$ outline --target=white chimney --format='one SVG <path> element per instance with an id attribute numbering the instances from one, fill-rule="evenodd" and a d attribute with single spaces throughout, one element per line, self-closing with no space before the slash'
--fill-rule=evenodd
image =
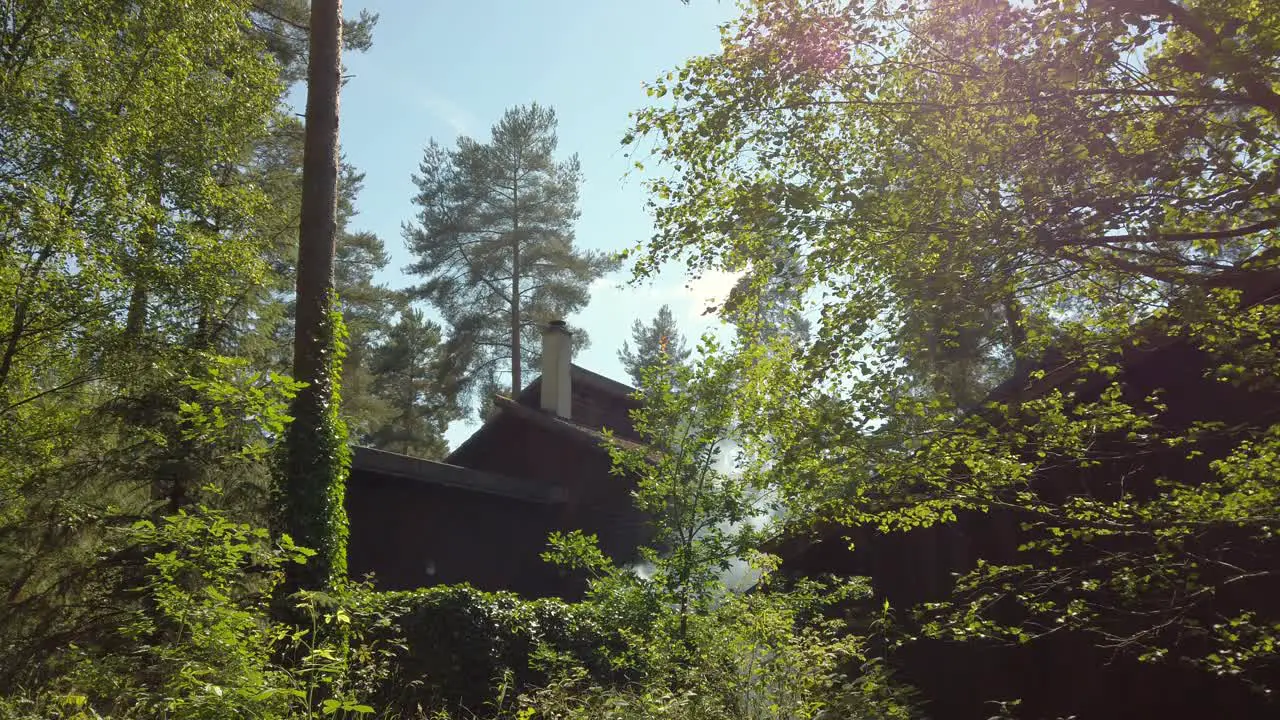
<path id="1" fill-rule="evenodd" d="M 541 407 L 544 411 L 551 412 L 565 419 L 571 418 L 571 391 L 570 368 L 572 335 L 564 320 L 553 320 L 544 328 L 542 336 L 542 352 Z"/>

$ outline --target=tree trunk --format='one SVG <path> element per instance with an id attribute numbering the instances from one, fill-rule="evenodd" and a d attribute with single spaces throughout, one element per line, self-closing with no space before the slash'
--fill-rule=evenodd
<path id="1" fill-rule="evenodd" d="M 1022 391 L 1030 377 L 1036 358 L 1029 357 L 1027 345 L 1028 336 L 1022 304 L 1011 291 L 1004 299 L 1004 312 L 1011 349 L 1014 361 L 1013 376 L 1017 381 L 1014 386 L 1016 390 L 1010 400 L 1010 405 L 1014 413 L 1020 412 L 1022 397 Z"/>
<path id="2" fill-rule="evenodd" d="M 336 251 L 336 217 L 338 162 L 338 117 L 340 57 L 337 45 L 340 41 L 340 0 L 313 0 L 311 14 L 311 40 L 302 183 L 301 216 L 296 285 L 296 327 L 294 361 L 294 378 L 310 383 L 319 378 L 325 364 L 326 337 L 323 331 L 334 284 L 334 259 Z"/>
<path id="3" fill-rule="evenodd" d="M 342 487 L 345 471 L 345 439 L 337 434 L 333 375 L 339 372 L 331 313 L 334 301 L 334 260 L 336 248 L 341 24 L 341 0 L 311 0 L 310 45 L 296 290 L 295 344 L 293 366 L 294 378 L 307 384 L 292 401 L 292 420 L 285 443 L 285 465 L 279 479 L 280 526 L 297 542 L 318 552 L 305 566 L 290 565 L 287 590 L 321 587 L 345 572 L 345 514 L 342 504 Z"/>
<path id="4" fill-rule="evenodd" d="M 0 357 L 0 398 L 8 401 L 7 390 L 8 378 L 19 349 L 20 342 L 27 330 L 27 320 L 30 304 L 28 293 L 35 294 L 35 288 L 40 279 L 43 267 L 53 253 L 53 245 L 44 245 L 27 271 L 19 273 L 19 279 L 13 291 L 14 303 L 13 317 L 4 352 Z M 28 278 L 24 284 L 23 274 Z"/>
<path id="5" fill-rule="evenodd" d="M 1024 311 L 1021 303 L 1016 296 L 1011 293 L 1004 298 L 1004 316 L 1009 336 L 1010 347 L 1015 359 L 1015 375 L 1019 376 L 1023 372 L 1029 372 L 1028 364 L 1031 359 L 1026 356 L 1028 336 L 1025 321 Z"/>
<path id="6" fill-rule="evenodd" d="M 140 274 L 135 279 L 128 307 L 126 319 L 125 335 L 131 339 L 136 339 L 141 336 L 145 328 L 147 320 L 148 299 L 148 283 Z"/>
<path id="7" fill-rule="evenodd" d="M 156 214 L 149 234 L 139 248 L 134 270 L 134 283 L 127 311 L 126 320 L 125 335 L 132 340 L 138 339 L 145 332 L 148 318 L 150 266 L 154 260 L 153 256 L 160 244 L 160 231 L 163 213 L 163 160 L 157 156 L 153 170 L 150 202 Z"/>
<path id="8" fill-rule="evenodd" d="M 513 176 L 512 194 L 513 202 L 512 234 L 513 238 L 512 259 L 512 310 L 511 321 L 512 383 L 511 398 L 517 398 L 522 389 L 521 363 L 521 339 L 520 335 L 521 323 L 520 270 L 520 248 L 519 183 L 519 168 L 517 163 Z"/>

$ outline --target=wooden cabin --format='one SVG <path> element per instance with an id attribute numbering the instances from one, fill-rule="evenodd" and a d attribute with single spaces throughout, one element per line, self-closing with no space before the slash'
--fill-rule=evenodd
<path id="1" fill-rule="evenodd" d="M 631 387 L 570 363 L 570 334 L 563 322 L 552 322 L 543 334 L 543 373 L 514 398 L 497 397 L 491 414 L 477 431 L 440 462 L 361 447 L 355 448 L 347 494 L 347 508 L 350 525 L 349 566 L 352 577 L 371 575 L 376 586 L 383 589 L 412 589 L 439 584 L 467 583 L 486 591 L 508 590 L 529 597 L 573 597 L 582 592 L 584 581 L 542 560 L 550 532 L 579 529 L 598 536 L 602 549 L 619 563 L 631 560 L 647 526 L 631 503 L 632 482 L 614 475 L 602 432 L 608 428 L 620 442 L 639 442 L 628 413 L 636 406 Z"/>

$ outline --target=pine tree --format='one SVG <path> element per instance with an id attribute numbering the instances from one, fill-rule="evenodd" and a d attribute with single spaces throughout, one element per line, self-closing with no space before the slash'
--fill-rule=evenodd
<path id="1" fill-rule="evenodd" d="M 687 362 L 691 352 L 677 327 L 670 306 L 663 305 L 654 319 L 647 325 L 637 319 L 632 326 L 632 339 L 635 349 L 625 340 L 617 356 L 636 387 L 640 387 L 645 369 L 665 365 L 681 365 Z"/>
<path id="2" fill-rule="evenodd" d="M 239 298 L 234 304 L 239 309 L 225 350 L 250 357 L 257 367 L 288 373 L 291 359 L 285 351 L 292 346 L 297 247 L 303 126 L 291 118 L 278 118 L 267 135 L 254 147 L 254 160 L 245 173 L 266 191 L 270 199 L 270 212 L 261 212 L 254 232 L 264 238 L 265 260 L 271 268 L 267 284 L 252 297 Z M 344 161 L 339 167 L 334 284 L 348 334 L 347 351 L 342 370 L 342 402 L 340 411 L 353 436 L 361 436 L 383 421 L 387 408 L 373 392 L 369 366 L 371 349 L 384 339 L 396 316 L 397 294 L 375 278 L 390 262 L 383 240 L 372 233 L 352 228 L 355 204 L 363 185 L 363 174 Z"/>
<path id="3" fill-rule="evenodd" d="M 382 239 L 370 232 L 350 229 L 350 221 L 355 211 L 354 202 L 362 187 L 363 175 L 344 163 L 339 183 L 338 224 L 335 264 L 335 288 L 348 335 L 341 379 L 342 390 L 340 411 L 352 437 L 360 437 L 385 422 L 390 410 L 374 388 L 374 376 L 371 366 L 375 350 L 388 336 L 395 321 L 397 306 L 397 293 L 375 279 L 376 274 L 387 266 L 389 259 Z"/>
<path id="4" fill-rule="evenodd" d="M 743 333 L 763 341 L 783 337 L 795 344 L 802 345 L 809 339 L 811 327 L 809 321 L 800 311 L 803 295 L 801 280 L 805 273 L 804 261 L 786 249 L 777 248 L 771 261 L 765 262 L 740 278 L 731 291 L 725 305 L 725 317 Z"/>
<path id="5" fill-rule="evenodd" d="M 472 395 L 508 376 L 512 394 L 522 389 L 523 371 L 537 361 L 539 324 L 568 315 L 588 304 L 590 283 L 616 265 L 612 259 L 601 253 L 580 251 L 574 247 L 574 232 L 581 175 L 576 155 L 557 161 L 557 119 L 552 109 L 535 104 L 510 108 L 492 129 L 488 144 L 460 136 L 455 149 L 446 149 L 433 140 L 427 148 L 414 181 L 419 191 L 413 202 L 420 208 L 416 223 L 405 227 L 406 240 L 418 260 L 407 269 L 427 279 L 414 293 L 432 303 L 451 327 L 455 349 L 464 366 Z M 578 346 L 586 344 L 584 332 L 574 333 Z"/>
<path id="6" fill-rule="evenodd" d="M 376 448 L 419 457 L 442 458 L 448 450 L 443 434 L 449 422 L 457 417 L 458 411 L 447 377 L 449 368 L 440 325 L 426 319 L 421 311 L 407 307 L 400 310 L 399 321 L 389 329 L 386 341 L 372 350 L 369 367 L 372 378 L 372 393 L 388 408 L 384 420 L 362 437 L 361 441 Z"/>
<path id="7" fill-rule="evenodd" d="M 281 78 L 287 85 L 305 79 L 308 62 L 310 0 L 252 0 L 248 12 L 248 33 L 259 40 L 278 63 Z M 373 29 L 378 19 L 376 14 L 361 10 L 357 18 L 344 18 L 342 24 L 342 48 L 351 51 L 366 51 L 371 46 Z"/>
<path id="8" fill-rule="evenodd" d="M 295 379 L 307 383 L 294 399 L 279 480 L 281 528 L 302 544 L 317 550 L 317 556 L 302 568 L 290 568 L 287 581 L 291 589 L 310 589 L 325 586 L 346 574 L 346 517 L 343 502 L 347 455 L 345 427 L 335 411 L 342 331 L 334 290 L 334 262 L 338 227 L 339 127 L 339 103 L 341 64 L 341 0 L 314 0 L 311 9 L 311 32 L 298 256 L 293 367 Z"/>

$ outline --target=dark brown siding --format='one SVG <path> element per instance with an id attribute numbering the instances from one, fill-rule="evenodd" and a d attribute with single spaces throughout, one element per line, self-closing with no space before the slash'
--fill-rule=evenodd
<path id="1" fill-rule="evenodd" d="M 533 502 L 355 469 L 348 485 L 347 503 L 351 526 L 350 565 L 353 577 L 373 572 L 377 586 L 387 589 L 408 589 L 437 584 L 466 582 L 485 590 L 510 590 L 529 596 L 572 596 L 581 591 L 581 583 L 541 560 L 550 532 L 579 529 L 598 536 L 603 550 L 621 564 L 634 560 L 636 545 L 645 538 L 646 527 L 631 503 L 629 480 L 611 474 L 609 454 L 589 440 L 579 440 L 509 415 L 489 422 L 461 452 L 450 458 L 454 464 L 489 473 L 524 478 L 552 485 L 555 502 Z"/>
<path id="2" fill-rule="evenodd" d="M 603 549 L 618 562 L 626 562 L 634 557 L 634 548 L 645 536 L 645 527 L 631 500 L 632 481 L 611 473 L 612 464 L 607 452 L 589 439 L 576 440 L 512 416 L 501 416 L 481 430 L 485 435 L 451 458 L 451 462 L 478 470 L 539 480 L 558 487 L 564 504 L 558 507 L 555 528 L 563 531 L 578 529 L 598 535 Z"/>
<path id="3" fill-rule="evenodd" d="M 1231 679 L 1169 665 L 1141 664 L 1122 654 L 1094 646 L 1085 638 L 1062 633 L 1018 647 L 984 647 L 977 643 L 918 642 L 895 656 L 903 678 L 918 687 L 929 702 L 925 710 L 933 717 L 980 720 L 994 714 L 990 700 L 1021 698 L 1018 717 L 1138 718 L 1195 719 L 1210 717 L 1257 718 L 1280 717 L 1280 706 Z M 904 610 L 921 601 L 946 599 L 957 574 L 972 568 L 979 558 L 995 563 L 1026 562 L 1033 559 L 1015 549 L 1027 539 L 1019 516 L 1005 510 L 984 514 L 962 513 L 957 522 L 902 534 L 885 536 L 853 530 L 855 553 L 835 530 L 822 541 L 793 553 L 783 564 L 784 571 L 799 576 L 832 573 L 870 575 L 878 595 Z M 1229 426 L 1267 426 L 1275 420 L 1280 401 L 1273 392 L 1251 391 L 1203 377 L 1212 360 L 1186 343 L 1171 343 L 1127 363 L 1122 375 L 1127 399 L 1137 405 L 1157 388 L 1168 408 L 1159 418 L 1164 427 L 1179 429 L 1196 420 L 1218 420 Z M 1079 493 L 1107 499 L 1123 491 L 1141 496 L 1159 492 L 1155 480 L 1168 476 L 1192 483 L 1209 477 L 1209 460 L 1226 454 L 1237 440 L 1200 443 L 1204 456 L 1188 461 L 1185 449 L 1135 448 L 1123 438 L 1099 438 L 1093 449 L 1107 459 L 1090 468 L 1063 467 L 1038 475 L 1034 487 L 1047 498 L 1059 501 Z M 1235 585 L 1229 602 L 1275 620 L 1274 598 L 1280 595 L 1280 582 L 1265 578 Z M 1243 559 L 1258 565 L 1280 566 L 1278 547 L 1249 541 L 1240 551 Z M 1234 540 L 1222 544 L 1225 553 Z M 1087 566 L 1087 556 L 1076 560 Z"/>
<path id="4" fill-rule="evenodd" d="M 585 383 L 573 384 L 571 391 L 573 422 L 595 430 L 607 427 L 620 437 L 633 440 L 640 440 L 634 429 L 629 412 L 637 405 L 629 398 L 603 393 Z"/>
<path id="5" fill-rule="evenodd" d="M 531 597 L 562 594 L 562 580 L 558 570 L 539 559 L 559 511 L 558 506 L 523 501 L 413 481 L 408 479 L 355 472 L 348 485 L 347 506 L 350 524 L 349 566 L 354 578 L 373 572 L 376 586 L 385 589 L 412 589 L 431 585 L 467 582 L 483 590 L 511 590 Z"/>

